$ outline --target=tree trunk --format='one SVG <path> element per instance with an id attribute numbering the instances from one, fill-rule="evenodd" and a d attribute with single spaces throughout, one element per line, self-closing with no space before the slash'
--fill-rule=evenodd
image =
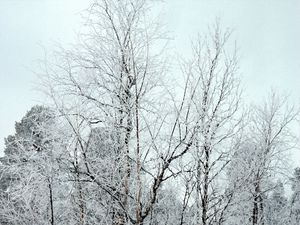
<path id="1" fill-rule="evenodd" d="M 258 198 L 256 195 L 254 198 L 252 214 L 252 223 L 253 225 L 257 225 L 258 223 Z"/>
<path id="2" fill-rule="evenodd" d="M 264 211 L 263 204 L 263 199 L 261 195 L 259 179 L 258 177 L 255 185 L 255 189 L 253 205 L 252 216 L 252 224 L 255 225 L 259 224 L 263 225 L 263 209 Z"/>
<path id="3" fill-rule="evenodd" d="M 204 179 L 202 201 L 202 225 L 207 225 L 208 215 L 207 217 L 208 207 L 208 193 L 209 175 L 209 159 L 210 155 L 209 152 L 209 148 L 210 147 L 206 146 L 204 148 L 205 155 L 204 170 Z"/>
<path id="4" fill-rule="evenodd" d="M 136 185 L 136 224 L 138 225 L 142 225 L 142 222 L 143 224 L 141 213 L 142 215 L 141 208 L 141 169 L 140 150 L 140 139 L 139 120 L 139 102 L 138 95 L 137 86 L 135 83 L 135 98 L 136 96 L 135 103 L 135 109 L 136 129 L 136 171 L 137 175 L 136 180 L 137 178 Z"/>
<path id="5" fill-rule="evenodd" d="M 54 213 L 53 198 L 53 193 L 52 186 L 49 178 L 48 180 L 49 193 L 50 209 L 50 224 L 53 225 L 54 225 Z"/>

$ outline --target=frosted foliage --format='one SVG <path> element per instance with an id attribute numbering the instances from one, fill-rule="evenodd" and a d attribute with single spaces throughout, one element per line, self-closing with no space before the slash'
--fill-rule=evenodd
<path id="1" fill-rule="evenodd" d="M 60 46 L 42 62 L 39 87 L 47 97 L 45 106 L 33 106 L 15 126 L 15 133 L 5 139 L 4 156 L 0 158 L 0 224 L 7 225 L 188 225 L 300 225 L 300 168 L 296 169 L 294 174 L 289 173 L 287 156 L 299 143 L 293 131 L 298 118 L 299 110 L 289 102 L 287 97 L 273 90 L 263 102 L 247 105 L 243 99 L 237 47 L 231 38 L 232 30 L 224 28 L 219 20 L 212 24 L 206 34 L 201 34 L 191 43 L 191 56 L 172 57 L 168 44 L 171 40 L 155 13 L 163 2 L 152 0 L 95 0 L 85 12 L 84 17 L 84 26 L 76 44 L 65 48 Z"/>

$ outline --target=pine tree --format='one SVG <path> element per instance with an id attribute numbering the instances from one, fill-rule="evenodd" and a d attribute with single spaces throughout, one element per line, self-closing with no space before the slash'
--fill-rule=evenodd
<path id="1" fill-rule="evenodd" d="M 53 210 L 54 206 L 54 190 L 53 145 L 54 141 L 49 134 L 54 123 L 54 117 L 53 113 L 50 109 L 43 106 L 33 106 L 26 114 L 20 122 L 16 122 L 15 127 L 15 134 L 9 136 L 5 140 L 5 155 L 1 158 L 2 166 L 1 177 L 6 181 L 2 188 L 5 192 L 1 200 L 1 217 L 10 224 L 32 224 L 32 222 L 39 224 L 45 224 L 47 223 L 54 224 L 54 214 Z"/>
<path id="2" fill-rule="evenodd" d="M 290 215 L 291 221 L 291 225 L 296 225 L 300 224 L 300 168 L 296 168 L 294 172 L 294 176 L 292 179 L 292 190 L 293 192 L 291 198 L 291 203 L 290 201 L 291 207 Z"/>
<path id="3" fill-rule="evenodd" d="M 282 182 L 281 181 L 277 181 L 276 185 L 271 195 L 266 204 L 267 204 L 266 215 L 266 223 L 269 225 L 275 225 L 288 224 L 288 201 L 285 195 L 284 186 Z"/>

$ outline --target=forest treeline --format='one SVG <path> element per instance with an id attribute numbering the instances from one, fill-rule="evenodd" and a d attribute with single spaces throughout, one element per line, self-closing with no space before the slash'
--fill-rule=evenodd
<path id="1" fill-rule="evenodd" d="M 4 156 L 0 158 L 0 223 L 4 225 L 126 225 L 241 225 L 300 225 L 300 167 L 291 172 L 289 155 L 296 149 L 298 141 L 295 130 L 300 109 L 289 102 L 289 98 L 274 90 L 270 91 L 268 97 L 250 105 L 244 102 L 238 59 L 235 43 L 230 39 L 231 30 L 222 28 L 219 22 L 214 23 L 206 34 L 200 35 L 191 45 L 192 54 L 179 60 L 170 57 L 166 45 L 169 41 L 159 22 L 154 17 L 152 7 L 157 2 L 148 0 L 99 0 L 93 2 L 87 11 L 85 19 L 85 30 L 79 35 L 78 42 L 68 49 L 60 47 L 41 63 L 42 69 L 39 87 L 47 97 L 47 104 L 33 106 L 20 121 L 15 123 L 15 133 L 5 139 Z M 173 74 L 173 65 L 180 67 L 179 77 Z"/>

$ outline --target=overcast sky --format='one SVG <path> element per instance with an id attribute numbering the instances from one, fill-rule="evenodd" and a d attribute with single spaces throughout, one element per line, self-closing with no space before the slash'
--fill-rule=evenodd
<path id="1" fill-rule="evenodd" d="M 183 0 L 165 0 L 162 17 L 174 40 L 173 44 L 179 52 L 185 52 L 189 48 L 191 39 L 198 33 L 205 32 L 208 24 L 212 23 L 216 17 L 220 17 L 223 24 L 233 28 L 235 32 L 233 36 L 237 41 L 240 51 L 241 60 L 240 64 L 246 98 L 250 101 L 265 96 L 270 88 L 274 87 L 289 93 L 295 103 L 299 103 L 300 95 L 299 85 L 300 81 L 300 0 Z M 34 85 L 35 75 L 32 71 L 37 60 L 43 57 L 43 46 L 50 51 L 55 42 L 70 43 L 75 40 L 76 32 L 80 29 L 81 21 L 80 12 L 88 6 L 88 0 L 0 0 L 0 153 L 3 149 L 3 139 L 8 135 L 14 133 L 14 122 L 20 120 L 31 106 L 41 102 L 40 94 L 34 91 Z M 300 153 L 295 153 L 295 163 L 300 166 Z"/>

